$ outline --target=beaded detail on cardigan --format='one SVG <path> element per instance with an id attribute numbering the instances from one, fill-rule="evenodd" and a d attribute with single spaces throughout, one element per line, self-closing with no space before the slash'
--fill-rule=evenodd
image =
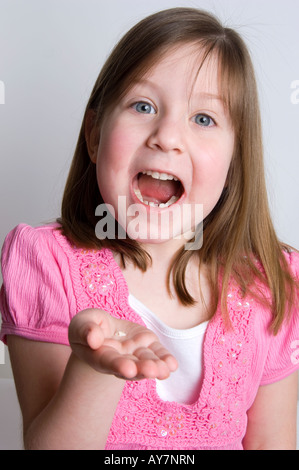
<path id="1" fill-rule="evenodd" d="M 151 449 L 173 449 L 224 448 L 242 440 L 245 433 L 247 420 L 246 414 L 247 389 L 250 382 L 250 373 L 254 355 L 252 299 L 243 299 L 236 285 L 230 284 L 227 302 L 232 328 L 227 330 L 219 310 L 208 325 L 204 345 L 204 379 L 197 401 L 190 405 L 164 401 L 157 395 L 155 380 L 127 381 L 117 407 L 105 448 L 117 448 L 117 445 L 130 448 L 135 445 Z M 128 289 L 124 278 L 110 250 L 85 250 L 71 246 L 66 239 L 56 231 L 55 236 L 68 255 L 78 311 L 91 307 L 104 309 L 114 316 L 142 324 L 141 318 L 133 311 L 128 302 Z"/>
<path id="2" fill-rule="evenodd" d="M 206 334 L 204 354 L 204 376 L 203 385 L 197 401 L 191 405 L 184 405 L 173 402 L 162 401 L 156 393 L 155 381 L 149 380 L 138 382 L 127 383 L 117 409 L 108 439 L 108 443 L 122 442 L 149 445 L 154 448 L 162 446 L 174 449 L 190 448 L 217 447 L 223 447 L 242 438 L 246 428 L 246 413 L 245 409 L 247 379 L 253 355 L 251 336 L 250 318 L 251 308 L 248 302 L 243 303 L 236 291 L 230 296 L 230 314 L 234 329 L 230 332 L 225 331 L 222 319 L 219 314 L 211 321 Z M 239 318 L 242 310 L 243 317 Z"/>

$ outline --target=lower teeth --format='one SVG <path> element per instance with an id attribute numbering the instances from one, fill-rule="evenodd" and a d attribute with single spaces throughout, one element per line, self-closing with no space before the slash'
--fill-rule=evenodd
<path id="1" fill-rule="evenodd" d="M 137 197 L 143 204 L 148 205 L 154 207 L 164 208 L 168 207 L 176 202 L 179 198 L 175 196 L 173 196 L 165 203 L 156 203 L 152 201 L 148 201 L 144 200 L 141 193 L 139 189 L 135 189 L 134 192 Z"/>

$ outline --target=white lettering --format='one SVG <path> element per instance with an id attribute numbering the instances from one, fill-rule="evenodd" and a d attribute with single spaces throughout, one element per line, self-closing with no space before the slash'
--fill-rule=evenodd
<path id="1" fill-rule="evenodd" d="M 138 461 L 138 457 L 134 457 L 128 456 L 129 457 L 124 456 L 120 457 L 113 454 L 112 453 L 111 457 L 105 457 L 104 462 L 104 464 L 109 465 L 129 465 L 133 467 L 133 469 L 136 465 Z"/>
<path id="2" fill-rule="evenodd" d="M 299 104 L 299 80 L 294 80 L 291 84 L 291 88 L 294 89 L 294 90 L 291 95 L 291 103 L 294 104 Z"/>
<path id="3" fill-rule="evenodd" d="M 157 240 L 182 239 L 186 239 L 185 250 L 196 250 L 201 248 L 202 244 L 203 212 L 203 208 L 202 204 L 186 204 L 178 205 L 168 210 L 159 211 L 143 206 L 139 203 L 132 204 L 127 207 L 125 196 L 119 196 L 117 207 L 107 204 L 101 204 L 96 208 L 95 215 L 101 217 L 95 228 L 95 233 L 98 239 L 102 240 L 107 239 L 116 239 L 116 218 L 118 221 L 118 239 L 126 239 L 126 232 L 130 238 L 134 240 Z"/>
<path id="4" fill-rule="evenodd" d="M 100 221 L 96 223 L 95 231 L 97 238 L 101 240 L 108 238 L 109 239 L 115 239 L 115 212 L 113 206 L 109 204 L 101 204 L 96 208 L 95 215 L 102 217 Z M 106 213 L 105 217 L 102 216 Z"/>

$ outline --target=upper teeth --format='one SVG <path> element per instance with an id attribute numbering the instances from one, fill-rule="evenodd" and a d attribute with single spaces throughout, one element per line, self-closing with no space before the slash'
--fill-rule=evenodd
<path id="1" fill-rule="evenodd" d="M 157 172 L 157 171 L 146 170 L 141 173 L 152 176 L 154 179 L 167 180 L 173 180 L 178 181 L 178 178 L 170 174 Z"/>

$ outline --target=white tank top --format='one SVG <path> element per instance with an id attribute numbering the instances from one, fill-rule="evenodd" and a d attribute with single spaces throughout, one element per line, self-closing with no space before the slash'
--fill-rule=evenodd
<path id="1" fill-rule="evenodd" d="M 202 323 L 192 328 L 186 329 L 175 329 L 168 326 L 164 323 L 140 301 L 130 294 L 129 301 L 131 308 L 139 314 L 146 326 L 156 334 L 162 345 L 178 360 L 178 369 L 165 380 L 160 380 L 156 379 L 156 386 L 157 392 L 160 398 L 165 401 L 174 401 L 180 403 L 190 404 L 195 402 L 198 398 L 202 384 L 203 366 L 203 344 L 208 321 Z"/>

